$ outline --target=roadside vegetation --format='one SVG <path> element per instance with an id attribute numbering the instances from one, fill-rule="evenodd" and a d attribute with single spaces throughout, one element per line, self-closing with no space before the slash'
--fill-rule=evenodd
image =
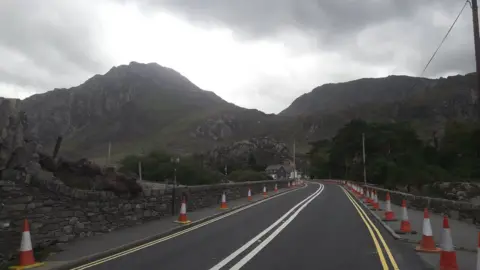
<path id="1" fill-rule="evenodd" d="M 330 140 L 323 140 L 312 143 L 310 152 L 308 154 L 310 162 L 310 175 L 319 178 L 328 178 L 349 179 L 363 181 L 362 134 L 365 135 L 366 169 L 368 182 L 394 188 L 398 184 L 405 185 L 419 186 L 435 182 L 476 181 L 480 180 L 480 126 L 471 123 L 455 122 L 449 122 L 445 127 L 444 133 L 441 137 L 434 133 L 428 140 L 421 140 L 413 128 L 407 123 L 368 123 L 362 120 L 353 120 L 345 126 Z"/>
<path id="2" fill-rule="evenodd" d="M 204 165 L 202 161 L 193 157 L 180 157 L 177 163 L 173 155 L 161 150 L 156 150 L 144 155 L 130 155 L 123 158 L 120 162 L 120 171 L 124 173 L 134 174 L 139 175 L 139 163 L 141 163 L 142 171 L 142 179 L 152 182 L 167 182 L 172 183 L 176 172 L 177 183 L 184 185 L 198 185 L 219 183 L 226 180 L 235 182 L 252 181 L 258 181 L 272 179 L 263 171 L 263 167 L 256 166 L 256 164 L 253 160 L 249 159 L 247 167 L 239 168 L 229 167 L 228 175 L 225 178 L 224 167 L 212 168 Z"/>

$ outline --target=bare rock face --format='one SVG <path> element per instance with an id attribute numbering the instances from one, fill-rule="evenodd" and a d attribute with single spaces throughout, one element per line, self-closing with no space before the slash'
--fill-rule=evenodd
<path id="1" fill-rule="evenodd" d="M 259 166 L 264 166 L 281 163 L 287 159 L 291 159 L 292 155 L 289 150 L 286 144 L 269 137 L 264 137 L 260 138 L 254 138 L 236 142 L 227 146 L 222 146 L 214 148 L 213 150 L 207 153 L 207 162 L 211 165 L 216 167 L 221 166 L 225 166 L 225 164 L 239 168 L 246 168 L 252 161 Z"/>
<path id="2" fill-rule="evenodd" d="M 202 125 L 199 125 L 191 135 L 195 138 L 200 137 L 207 138 L 216 141 L 222 141 L 229 138 L 233 135 L 235 130 L 239 128 L 239 124 L 235 116 L 227 114 L 223 114 L 216 118 L 211 119 L 207 119 Z"/>
<path id="3" fill-rule="evenodd" d="M 82 159 L 75 161 L 71 161 L 64 158 L 55 158 L 44 153 L 33 135 L 29 133 L 28 122 L 25 113 L 20 111 L 20 100 L 0 98 L 0 99 L 0 180 L 17 180 L 21 179 L 25 180 L 31 178 L 40 182 L 45 179 L 54 177 L 68 186 L 75 188 L 90 190 L 106 190 L 115 192 L 118 195 L 127 195 L 134 196 L 138 194 L 142 191 L 135 178 L 125 176 L 110 168 L 104 169 L 90 161 L 86 159 Z"/>
<path id="4" fill-rule="evenodd" d="M 40 146 L 35 142 L 33 137 L 28 130 L 28 124 L 26 114 L 20 111 L 19 112 L 20 100 L 0 98 L 0 172 L 9 169 L 23 171 L 35 167 L 33 163 L 37 163 L 38 156 L 36 153 L 40 150 Z"/>

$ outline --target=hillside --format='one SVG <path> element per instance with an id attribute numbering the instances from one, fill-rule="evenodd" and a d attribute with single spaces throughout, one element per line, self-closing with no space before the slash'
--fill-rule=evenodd
<path id="1" fill-rule="evenodd" d="M 333 136 L 338 129 L 352 119 L 361 118 L 369 121 L 388 122 L 411 121 L 422 137 L 428 137 L 433 132 L 441 132 L 447 120 L 467 120 L 475 118 L 475 74 L 471 74 L 453 76 L 446 78 L 430 79 L 401 76 L 390 76 L 385 78 L 369 79 L 362 79 L 345 83 L 329 84 L 318 87 L 296 99 L 290 106 L 280 113 L 281 116 L 302 117 L 304 126 L 310 126 L 311 138 L 325 138 Z"/>
<path id="2" fill-rule="evenodd" d="M 278 118 L 258 111 L 241 108 L 225 101 L 212 92 L 200 89 L 186 78 L 175 71 L 153 63 L 143 64 L 133 62 L 128 65 L 114 67 L 104 75 L 96 75 L 79 86 L 68 89 L 58 89 L 42 94 L 32 96 L 24 100 L 21 105 L 28 115 L 31 128 L 45 147 L 51 148 L 59 135 L 65 137 L 61 152 L 75 159 L 84 156 L 104 160 L 110 141 L 112 144 L 112 155 L 116 158 L 126 154 L 147 151 L 153 148 L 164 148 L 181 154 L 207 150 L 218 144 L 247 139 L 253 136 L 267 136 L 272 125 L 276 125 Z"/>
<path id="3" fill-rule="evenodd" d="M 156 148 L 161 148 L 181 155 L 208 151 L 214 148 L 249 139 L 268 137 L 282 142 L 289 146 L 296 140 L 298 153 L 307 152 L 309 142 L 333 136 L 338 129 L 354 118 L 362 118 L 368 121 L 390 122 L 399 121 L 411 121 L 423 137 L 428 139 L 432 132 L 441 132 L 446 121 L 453 119 L 472 119 L 474 106 L 472 94 L 475 84 L 474 74 L 461 75 L 438 79 L 430 79 L 401 76 L 361 79 L 345 83 L 329 84 L 318 87 L 296 99 L 292 104 L 278 115 L 266 114 L 257 110 L 245 109 L 225 101 L 212 92 L 202 90 L 176 71 L 153 63 L 143 64 L 133 62 L 128 65 L 114 67 L 104 75 L 96 75 L 80 85 L 69 89 L 58 89 L 42 94 L 35 95 L 22 101 L 21 106 L 28 116 L 31 129 L 47 150 L 52 149 L 56 137 L 61 135 L 65 138 L 61 150 L 64 155 L 73 158 L 88 157 L 104 163 L 109 143 L 112 142 L 112 158 L 117 159 L 127 154 L 136 154 Z"/>
<path id="4" fill-rule="evenodd" d="M 436 80 L 404 76 L 390 76 L 383 78 L 365 78 L 342 83 L 330 84 L 326 84 L 315 88 L 310 92 L 299 97 L 287 108 L 280 113 L 280 115 L 296 116 L 299 115 L 310 115 L 316 113 L 327 113 L 339 111 L 358 106 L 373 103 L 388 103 L 405 99 L 414 95 L 429 85 L 435 84 Z"/>

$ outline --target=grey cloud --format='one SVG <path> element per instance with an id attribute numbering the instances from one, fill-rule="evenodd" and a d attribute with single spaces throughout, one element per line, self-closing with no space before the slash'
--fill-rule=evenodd
<path id="1" fill-rule="evenodd" d="M 92 73 L 101 70 L 104 64 L 105 60 L 99 51 L 94 29 L 95 25 L 95 17 L 91 18 L 89 13 L 76 8 L 77 3 L 66 1 L 53 0 L 41 1 L 13 0 L 5 0 L 0 2 L 0 58 L 6 59 L 12 55 L 17 57 L 10 62 L 6 61 L 0 61 L 0 81 L 9 84 L 39 88 L 50 88 L 70 85 L 57 85 L 68 83 L 57 81 L 64 77 L 70 78 L 76 74 Z"/>
<path id="2" fill-rule="evenodd" d="M 447 30 L 449 26 L 436 26 L 433 14 L 441 14 L 449 18 L 452 22 L 464 2 L 452 0 L 360 0 L 356 1 L 320 0 L 252 0 L 236 1 L 214 0 L 135 0 L 146 13 L 156 8 L 166 10 L 200 25 L 212 27 L 224 26 L 234 30 L 236 36 L 242 39 L 269 39 L 283 42 L 295 48 L 296 44 L 288 40 L 288 32 L 300 32 L 311 40 L 315 50 L 330 51 L 350 56 L 352 60 L 368 62 L 369 64 L 390 65 L 395 64 L 395 60 L 402 59 L 399 64 L 404 66 L 401 70 L 410 70 L 411 75 L 418 75 Z M 471 44 L 471 24 L 460 22 L 453 31 L 469 34 L 456 37 L 464 41 L 460 46 L 451 46 L 441 51 L 443 57 L 452 59 L 433 62 L 431 69 L 427 70 L 426 76 L 437 76 L 449 69 L 464 73 L 472 71 L 472 60 L 468 61 L 467 54 L 473 55 Z M 378 31 L 367 49 L 362 48 L 355 41 L 365 31 L 382 25 L 394 25 L 385 32 Z M 460 21 L 470 22 L 471 11 L 467 6 Z M 386 43 L 392 43 L 390 51 L 380 50 L 375 52 L 375 47 L 382 47 Z M 444 62 L 467 60 L 442 67 Z M 459 60 L 459 54 L 466 54 Z"/>

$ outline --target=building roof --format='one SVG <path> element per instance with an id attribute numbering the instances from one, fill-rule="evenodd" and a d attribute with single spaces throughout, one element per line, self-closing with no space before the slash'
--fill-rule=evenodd
<path id="1" fill-rule="evenodd" d="M 281 168 L 283 166 L 280 164 L 274 164 L 276 165 L 272 165 L 266 166 L 268 167 L 264 170 L 277 170 Z"/>
<path id="2" fill-rule="evenodd" d="M 265 169 L 266 171 L 271 170 L 277 170 L 283 167 L 284 170 L 288 173 L 289 173 L 294 170 L 293 169 L 292 166 L 280 164 L 276 164 L 274 165 L 270 165 Z"/>

